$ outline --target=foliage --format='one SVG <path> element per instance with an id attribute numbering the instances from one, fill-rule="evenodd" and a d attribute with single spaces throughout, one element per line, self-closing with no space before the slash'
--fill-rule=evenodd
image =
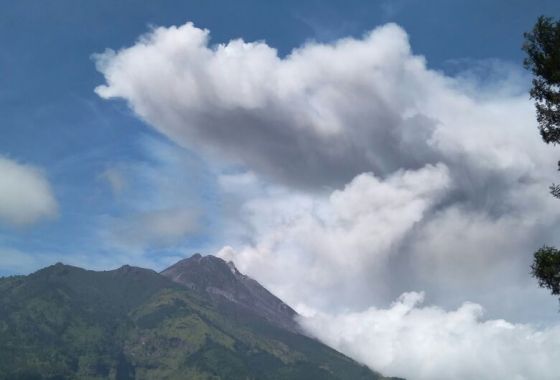
<path id="1" fill-rule="evenodd" d="M 560 142 L 560 31 L 560 22 L 547 17 L 541 16 L 536 23 L 532 31 L 525 34 L 525 42 L 523 48 L 527 54 L 524 64 L 534 75 L 533 86 L 530 93 L 535 102 L 537 113 L 537 119 L 542 138 L 547 143 L 556 144 Z"/>
<path id="2" fill-rule="evenodd" d="M 549 289 L 553 295 L 560 295 L 560 251 L 552 247 L 544 246 L 534 254 L 534 261 L 531 267 L 533 276 L 537 278 L 541 287 Z"/>

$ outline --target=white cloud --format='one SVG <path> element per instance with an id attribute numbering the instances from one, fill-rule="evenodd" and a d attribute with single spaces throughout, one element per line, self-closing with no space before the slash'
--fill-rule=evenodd
<path id="1" fill-rule="evenodd" d="M 405 31 L 393 24 L 380 27 L 360 39 L 346 38 L 330 44 L 307 43 L 284 58 L 264 42 L 248 43 L 238 39 L 218 46 L 209 46 L 209 32 L 188 24 L 178 27 L 156 28 L 131 47 L 115 52 L 109 51 L 97 56 L 98 69 L 105 75 L 106 84 L 95 89 L 102 98 L 124 98 L 137 115 L 173 141 L 205 155 L 211 162 L 223 162 L 248 171 L 238 175 L 223 175 L 219 180 L 229 214 L 229 245 L 219 252 L 300 310 L 317 310 L 330 323 L 338 312 L 344 326 L 352 327 L 344 317 L 367 326 L 370 315 L 391 321 L 392 313 L 407 303 L 402 300 L 389 309 L 366 309 L 372 305 L 383 305 L 409 289 L 427 289 L 432 302 L 452 310 L 466 299 L 484 304 L 493 319 L 497 314 L 515 320 L 556 315 L 555 299 L 540 296 L 528 272 L 532 252 L 542 244 L 558 244 L 558 204 L 546 193 L 549 183 L 554 182 L 557 157 L 553 149 L 539 141 L 532 103 L 520 89 L 522 78 L 512 74 L 480 80 L 476 70 L 453 77 L 428 69 L 423 57 L 412 54 Z M 473 304 L 449 312 L 435 308 L 420 308 L 414 303 L 383 344 L 391 347 L 409 340 L 408 357 L 393 356 L 387 361 L 361 353 L 376 341 L 364 332 L 364 341 L 350 339 L 339 348 L 381 369 L 413 371 L 407 363 L 417 364 L 422 377 L 434 373 L 436 366 L 451 378 L 466 379 L 486 377 L 473 367 L 477 377 L 461 364 L 458 351 L 440 354 L 452 363 L 434 362 L 434 371 L 422 350 L 433 352 L 415 334 L 423 329 L 438 336 L 430 326 L 459 318 L 458 327 L 472 329 L 472 346 L 496 348 L 502 362 L 492 361 L 490 356 L 481 361 L 492 368 L 492 375 L 511 374 L 530 377 L 536 370 L 529 361 L 519 361 L 525 342 L 534 352 L 526 357 L 548 367 L 557 350 L 550 342 L 558 336 L 556 328 L 540 331 L 526 325 L 480 320 Z M 321 339 L 338 345 L 327 329 L 310 326 Z M 426 323 L 406 332 L 406 321 Z M 444 342 L 454 338 L 450 330 L 442 330 Z M 459 347 L 465 355 L 474 355 L 469 347 Z M 331 326 L 333 336 L 344 335 Z"/>
<path id="2" fill-rule="evenodd" d="M 240 40 L 209 47 L 209 31 L 195 28 L 191 23 L 179 27 L 157 28 L 140 39 L 136 45 L 117 52 L 109 51 L 97 56 L 98 67 L 108 83 L 95 89 L 104 98 L 125 98 L 137 114 L 174 141 L 198 151 L 243 163 L 257 175 L 275 179 L 275 183 L 317 191 L 341 187 L 361 173 L 372 172 L 382 179 L 399 170 L 415 170 L 430 164 L 442 163 L 449 168 L 455 190 L 452 201 L 484 213 L 499 214 L 519 207 L 508 202 L 512 191 L 522 193 L 536 184 L 547 184 L 554 176 L 555 155 L 540 142 L 536 129 L 532 104 L 519 89 L 519 80 L 513 73 L 495 81 L 477 82 L 472 73 L 454 78 L 427 69 L 423 57 L 412 55 L 406 33 L 392 23 L 366 34 L 363 39 L 343 39 L 331 44 L 307 44 L 281 59 L 265 42 L 249 43 Z M 529 202 L 522 200 L 522 207 L 531 208 Z"/>
<path id="3" fill-rule="evenodd" d="M 386 374 L 417 380 L 444 380 L 449 379 L 478 380 L 513 379 L 520 380 L 545 379 L 557 379 L 560 368 L 560 325 L 542 330 L 526 324 L 515 324 L 502 320 L 483 320 L 483 309 L 479 304 L 465 303 L 455 310 L 449 311 L 433 306 L 421 306 L 425 295 L 413 292 L 404 294 L 387 309 L 370 308 L 365 311 L 331 315 L 320 313 L 299 320 L 311 332 L 333 347 Z"/>
<path id="4" fill-rule="evenodd" d="M 13 160 L 0 156 L 0 222 L 5 224 L 17 226 L 29 225 L 36 222 L 41 219 L 55 216 L 57 212 L 57 203 L 51 189 L 51 187 L 45 175 L 37 168 L 33 166 L 19 163 Z"/>
<path id="5" fill-rule="evenodd" d="M 405 166 L 423 166 L 416 156 L 424 153 L 407 150 L 404 140 L 422 137 L 431 126 L 416 126 L 409 122 L 416 117 L 415 103 L 419 96 L 418 82 L 425 80 L 438 83 L 442 80 L 425 69 L 423 59 L 410 55 L 406 34 L 395 25 L 389 25 L 373 32 L 363 40 L 344 39 L 333 45 L 308 45 L 296 50 L 288 58 L 280 59 L 275 50 L 264 43 L 246 43 L 240 40 L 213 47 L 208 47 L 208 32 L 186 24 L 180 27 L 158 28 L 144 37 L 134 46 L 117 53 L 110 51 L 97 56 L 98 69 L 105 75 L 107 85 L 97 87 L 96 92 L 104 98 L 122 97 L 126 99 L 137 114 L 161 132 L 183 145 L 247 164 L 259 173 L 298 186 L 342 185 L 358 174 L 369 171 L 384 174 Z"/>

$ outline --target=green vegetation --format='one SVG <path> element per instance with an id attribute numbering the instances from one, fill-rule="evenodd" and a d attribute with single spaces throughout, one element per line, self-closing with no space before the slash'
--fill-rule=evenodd
<path id="1" fill-rule="evenodd" d="M 544 246 L 535 253 L 534 258 L 534 262 L 531 267 L 533 276 L 538 279 L 540 286 L 549 289 L 553 295 L 560 295 L 560 251 L 552 247 Z"/>
<path id="2" fill-rule="evenodd" d="M 228 379 L 322 379 L 378 379 L 382 377 L 313 339 L 278 328 L 240 308 L 233 304 L 219 304 L 150 270 L 130 267 L 124 267 L 114 271 L 98 272 L 57 264 L 27 276 L 0 278 L 0 379 L 52 379 Z"/>
<path id="3" fill-rule="evenodd" d="M 523 48 L 527 55 L 524 63 L 526 68 L 534 74 L 533 85 L 530 94 L 535 101 L 539 129 L 542 139 L 547 143 L 560 144 L 560 21 L 555 21 L 551 18 L 542 16 L 537 21 L 532 31 L 525 34 L 525 42 Z M 544 246 L 534 254 L 534 260 L 531 267 L 533 276 L 538 280 L 540 286 L 550 289 L 553 295 L 560 295 L 560 251 L 551 247 Z M 552 184 L 550 190 L 553 196 L 560 198 L 560 185 Z M 560 171 L 560 161 L 558 165 Z"/>

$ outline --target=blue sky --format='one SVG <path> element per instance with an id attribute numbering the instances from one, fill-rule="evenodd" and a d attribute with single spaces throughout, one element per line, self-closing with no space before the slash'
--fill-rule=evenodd
<path id="1" fill-rule="evenodd" d="M 430 68 L 452 72 L 472 60 L 500 59 L 518 66 L 522 59 L 521 44 L 523 31 L 527 31 L 539 14 L 559 14 L 560 6 L 556 1 L 373 1 L 291 1 L 273 2 L 251 1 L 164 1 L 156 3 L 133 1 L 109 1 L 87 2 L 63 1 L 42 2 L 30 1 L 4 2 L 0 14 L 0 72 L 2 76 L 0 95 L 1 130 L 0 152 L 13 160 L 42 167 L 48 176 L 60 207 L 56 218 L 30 227 L 18 228 L 3 225 L 0 230 L 1 239 L 7 247 L 33 254 L 47 253 L 63 260 L 78 252 L 89 255 L 111 255 L 97 240 L 95 233 L 100 217 L 127 213 L 127 207 L 113 197 L 108 186 L 98 178 L 105 169 L 118 163 L 149 162 L 153 159 L 145 146 L 167 141 L 134 117 L 123 102 L 101 100 L 92 90 L 104 81 L 90 56 L 108 48 L 117 49 L 131 44 L 152 26 L 180 25 L 187 21 L 211 30 L 213 43 L 217 43 L 240 37 L 247 41 L 264 40 L 283 54 L 309 40 L 328 42 L 342 37 L 357 36 L 387 22 L 396 22 L 408 32 L 414 52 L 425 56 Z M 215 194 L 211 177 L 205 178 L 203 161 L 191 165 L 192 172 L 180 175 L 196 178 L 198 185 L 186 184 L 193 197 L 204 198 L 203 212 L 216 227 L 220 222 L 219 194 Z M 220 235 L 215 229 L 212 233 L 189 237 L 179 244 L 191 250 L 208 248 Z M 148 183 L 139 183 L 133 193 L 147 192 Z M 0 273 L 12 273 L 11 268 L 0 268 Z M 162 258 L 161 251 L 154 258 Z"/>
<path id="2" fill-rule="evenodd" d="M 533 252 L 544 244 L 559 245 L 560 205 L 546 190 L 557 178 L 558 150 L 541 142 L 528 92 L 531 78 L 522 67 L 523 32 L 530 30 L 538 15 L 560 16 L 558 0 L 234 1 L 21 1 L 0 3 L 0 275 L 24 274 L 58 261 L 95 269 L 111 269 L 126 263 L 158 269 L 198 251 L 234 261 L 240 270 L 257 279 L 308 318 L 303 323 L 311 334 L 358 360 L 391 375 L 436 380 L 440 378 L 471 379 L 524 378 L 557 379 L 560 335 L 556 301 L 528 275 Z"/>

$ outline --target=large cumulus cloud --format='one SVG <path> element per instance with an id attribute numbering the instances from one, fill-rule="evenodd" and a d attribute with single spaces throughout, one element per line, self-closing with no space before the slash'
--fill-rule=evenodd
<path id="1" fill-rule="evenodd" d="M 417 169 L 431 163 L 443 162 L 454 169 L 451 173 L 460 184 L 456 197 L 499 213 L 506 205 L 501 202 L 485 202 L 486 193 L 540 179 L 543 174 L 539 167 L 550 168 L 555 159 L 542 147 L 534 130 L 533 113 L 525 95 L 510 96 L 467 86 L 465 78 L 454 79 L 427 69 L 423 57 L 412 55 L 406 33 L 396 25 L 390 24 L 366 34 L 363 39 L 343 39 L 331 44 L 307 44 L 283 58 L 264 42 L 249 43 L 239 40 L 213 46 L 209 45 L 209 32 L 187 24 L 179 27 L 157 28 L 140 39 L 134 46 L 115 52 L 110 50 L 96 56 L 98 67 L 108 82 L 95 90 L 103 98 L 124 98 L 134 111 L 158 130 L 183 145 L 243 163 L 258 173 L 288 185 L 302 188 L 340 187 L 362 172 L 371 172 L 383 177 L 399 169 Z"/>
<path id="2" fill-rule="evenodd" d="M 537 288 L 528 275 L 530 253 L 542 243 L 557 244 L 558 205 L 547 193 L 548 184 L 554 181 L 556 154 L 538 139 L 532 106 L 517 75 L 479 81 L 470 73 L 452 77 L 429 69 L 423 57 L 412 54 L 405 31 L 393 24 L 378 28 L 360 39 L 348 38 L 328 44 L 307 43 L 283 58 L 264 42 L 247 43 L 241 40 L 210 46 L 209 32 L 187 24 L 179 27 L 156 28 L 129 48 L 97 54 L 97 64 L 107 83 L 95 89 L 102 98 L 124 98 L 137 115 L 173 141 L 203 154 L 209 161 L 234 166 L 237 174 L 222 175 L 219 180 L 229 213 L 229 246 L 218 251 L 306 314 L 316 316 L 304 322 L 311 332 L 361 361 L 397 374 L 413 373 L 407 363 L 416 363 L 425 379 L 440 370 L 454 378 L 503 378 L 504 374 L 530 379 L 537 369 L 530 362 L 538 359 L 549 373 L 557 373 L 549 360 L 558 348 L 550 344 L 557 336 L 557 328 L 542 330 L 530 326 L 494 320 L 498 316 L 538 323 L 556 312 L 555 301 Z M 418 296 L 408 296 L 386 309 L 380 308 L 408 290 L 426 290 L 429 302 L 450 309 L 418 308 Z M 395 322 L 384 336 L 379 328 L 355 337 L 347 331 L 354 325 L 365 327 L 387 320 Z M 483 356 L 496 351 L 503 362 L 486 357 L 485 368 L 474 366 L 469 370 L 463 363 L 473 363 L 477 349 Z M 420 364 L 430 361 L 434 349 L 455 348 L 431 369 Z M 438 344 L 427 345 L 438 336 L 434 326 L 458 319 L 457 330 L 444 330 Z M 408 349 L 385 360 L 379 345 L 394 347 L 410 343 Z M 472 304 L 459 307 L 466 299 L 483 304 L 492 320 L 486 322 Z M 390 317 L 402 306 L 409 311 L 398 318 Z M 522 355 L 526 343 L 535 355 Z M 453 339 L 466 342 L 453 347 Z M 473 359 L 462 362 L 461 354 Z"/>
<path id="3" fill-rule="evenodd" d="M 185 23 L 182 27 L 158 28 L 144 37 L 134 46 L 116 53 L 109 51 L 97 56 L 98 69 L 106 76 L 107 84 L 96 88 L 97 93 L 104 98 L 120 97 L 127 100 L 136 113 L 165 134 L 186 146 L 203 148 L 247 164 L 262 174 L 298 186 L 342 185 L 360 173 L 368 171 L 385 174 L 403 167 L 420 167 L 433 156 L 432 150 L 424 141 L 422 149 L 409 149 L 414 142 L 430 136 L 434 121 L 417 112 L 417 102 L 427 95 L 418 84 L 424 82 L 441 82 L 441 78 L 426 70 L 422 58 L 411 56 L 405 32 L 393 24 L 370 33 L 364 40 L 345 39 L 331 45 L 310 44 L 294 51 L 284 59 L 278 57 L 276 50 L 263 43 L 246 43 L 241 40 L 235 40 L 223 45 L 209 46 L 209 32 Z"/>

